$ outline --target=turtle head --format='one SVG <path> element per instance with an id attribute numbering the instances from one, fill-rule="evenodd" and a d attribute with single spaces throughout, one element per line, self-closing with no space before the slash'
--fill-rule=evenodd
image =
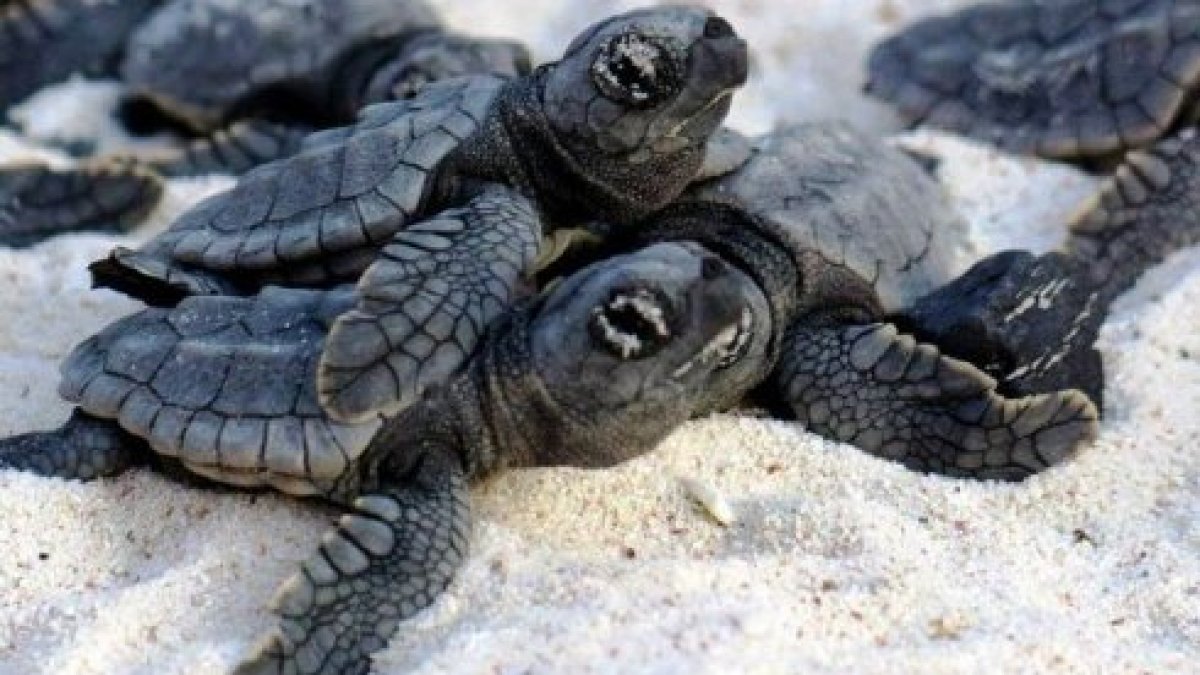
<path id="1" fill-rule="evenodd" d="M 546 69 L 541 101 L 551 126 L 567 146 L 593 148 L 605 154 L 637 158 L 674 153 L 683 148 L 702 148 L 727 114 L 733 91 L 746 81 L 748 62 L 747 47 L 726 20 L 705 9 L 689 7 L 659 7 L 622 14 L 595 25 L 574 40 L 561 60 Z"/>
<path id="2" fill-rule="evenodd" d="M 761 375 L 753 364 L 762 357 L 770 327 L 765 298 L 749 277 L 692 241 L 656 244 L 631 254 L 614 257 L 580 270 L 551 290 L 529 326 L 534 371 L 551 406 L 562 419 L 563 438 L 540 449 L 537 463 L 606 466 L 648 451 L 679 424 L 719 400 L 739 397 L 748 385 L 744 380 Z"/>

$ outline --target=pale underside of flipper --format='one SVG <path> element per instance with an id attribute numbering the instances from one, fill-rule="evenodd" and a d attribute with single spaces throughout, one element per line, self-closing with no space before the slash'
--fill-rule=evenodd
<path id="1" fill-rule="evenodd" d="M 357 307 L 338 318 L 330 333 L 318 369 L 318 387 L 323 407 L 335 418 L 350 421 L 381 413 L 390 415 L 412 403 L 428 385 L 444 380 L 467 360 L 492 320 L 507 309 L 528 284 L 535 268 L 543 224 L 533 203 L 507 187 L 493 186 L 464 206 L 412 225 L 397 234 L 359 280 Z"/>
<path id="2" fill-rule="evenodd" d="M 942 356 L 937 349 L 900 333 L 890 324 L 845 325 L 830 319 L 801 320 L 789 328 L 781 363 L 774 377 L 779 392 L 803 424 L 816 433 L 855 445 L 875 455 L 901 462 L 912 469 L 955 476 L 1018 480 L 1062 461 L 1097 433 L 1097 410 L 1083 393 L 1073 390 L 1009 400 L 995 393 L 995 381 L 968 363 Z"/>

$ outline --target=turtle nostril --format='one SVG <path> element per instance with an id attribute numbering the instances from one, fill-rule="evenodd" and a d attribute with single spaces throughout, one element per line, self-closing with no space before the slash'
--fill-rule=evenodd
<path id="1" fill-rule="evenodd" d="M 720 259 L 713 256 L 707 256 L 703 258 L 701 266 L 701 274 L 703 279 L 711 280 L 720 276 L 726 271 L 726 264 Z"/>
<path id="2" fill-rule="evenodd" d="M 703 29 L 704 38 L 715 39 L 730 37 L 734 36 L 734 31 L 732 27 L 724 18 L 718 16 L 714 16 L 707 19 Z"/>

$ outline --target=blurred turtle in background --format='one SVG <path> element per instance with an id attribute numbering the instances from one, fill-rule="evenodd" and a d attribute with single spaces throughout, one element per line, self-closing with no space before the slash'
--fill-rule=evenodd
<path id="1" fill-rule="evenodd" d="M 1127 150 L 1146 147 L 1157 139 L 1196 120 L 1196 92 L 1200 83 L 1200 0 L 1020 0 L 1015 2 L 982 4 L 952 14 L 923 19 L 877 45 L 869 57 L 867 91 L 892 104 L 911 122 L 962 133 L 1013 151 L 1063 159 L 1117 159 Z"/>
<path id="2" fill-rule="evenodd" d="M 349 123 L 360 108 L 375 102 L 407 98 L 429 82 L 469 74 L 519 76 L 530 71 L 528 50 L 513 41 L 467 37 L 443 29 L 432 9 L 418 0 L 261 0 L 177 0 L 167 3 L 48 1 L 10 4 L 0 19 L 0 60 L 20 64 L 0 71 L 0 105 L 6 107 L 38 87 L 75 72 L 119 75 L 129 92 L 128 119 L 164 123 L 198 137 L 177 148 L 112 160 L 96 157 L 68 170 L 26 164 L 0 171 L 0 194 L 11 224 L 0 226 L 0 243 L 20 246 L 52 233 L 83 228 L 116 229 L 136 223 L 161 194 L 162 186 L 146 169 L 165 176 L 245 172 L 256 165 L 296 153 L 304 136 L 317 129 Z M 125 196 L 122 201 L 99 193 L 113 190 Z M 23 178 L 32 172 L 43 176 L 38 182 Z M 39 56 L 25 65 L 31 52 Z"/>

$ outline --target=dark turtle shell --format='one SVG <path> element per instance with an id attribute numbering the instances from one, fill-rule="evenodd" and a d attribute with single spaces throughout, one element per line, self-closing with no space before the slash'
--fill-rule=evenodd
<path id="1" fill-rule="evenodd" d="M 1014 150 L 1056 157 L 1102 156 L 1146 145 L 1178 125 L 1187 112 L 1200 76 L 1200 3 L 1195 0 L 1057 0 L 1053 2 L 1026 0 L 1007 4 L 987 4 L 919 22 L 878 45 L 869 58 L 869 92 L 895 105 L 905 117 L 917 122 L 962 133 Z"/>

